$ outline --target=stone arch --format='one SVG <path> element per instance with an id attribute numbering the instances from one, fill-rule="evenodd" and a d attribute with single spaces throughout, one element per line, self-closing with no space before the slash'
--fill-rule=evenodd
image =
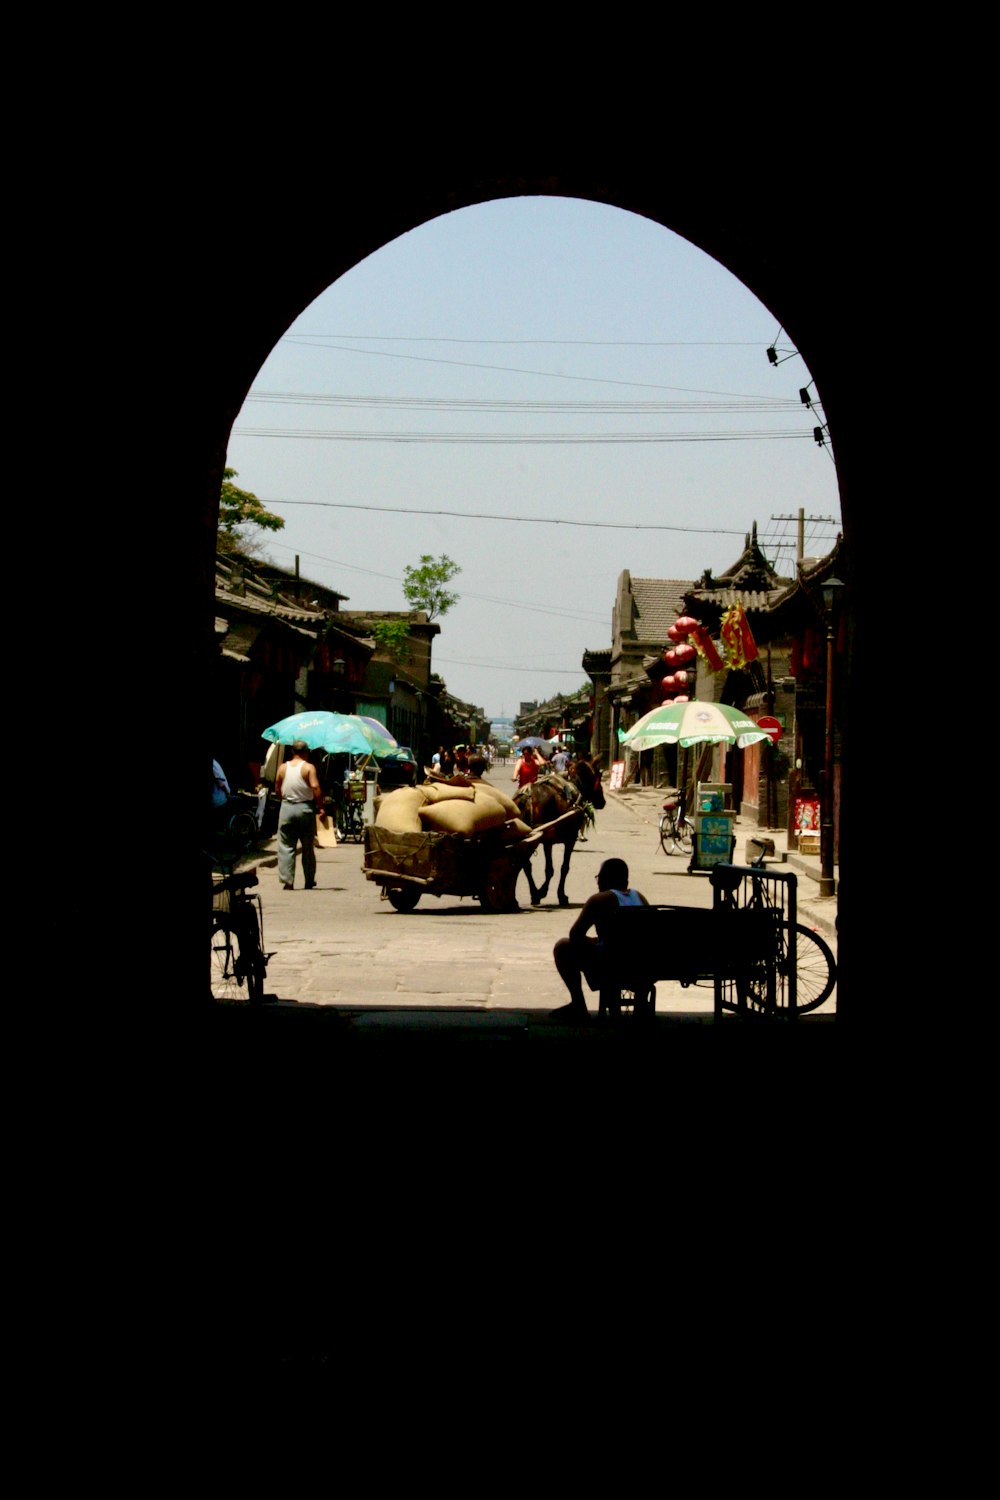
<path id="1" fill-rule="evenodd" d="M 853 657 L 874 639 L 878 559 L 887 523 L 870 505 L 885 459 L 875 454 L 870 432 L 875 400 L 858 387 L 846 331 L 871 311 L 873 267 L 847 276 L 854 225 L 848 220 L 831 221 L 824 203 L 785 183 L 783 213 L 776 216 L 769 196 L 733 184 L 724 196 L 679 186 L 654 173 L 631 171 L 479 176 L 441 167 L 406 181 L 387 169 L 372 179 L 340 181 L 321 215 L 306 211 L 277 191 L 257 188 L 257 230 L 235 256 L 194 255 L 173 306 L 175 339 L 195 348 L 211 328 L 210 351 L 188 405 L 188 429 L 177 453 L 176 492 L 183 502 L 178 551 L 194 585 L 197 607 L 180 632 L 179 648 L 188 671 L 172 689 L 184 704 L 184 718 L 197 722 L 209 697 L 212 538 L 219 483 L 230 429 L 256 373 L 277 339 L 322 290 L 380 246 L 433 217 L 494 198 L 534 194 L 586 198 L 642 215 L 687 239 L 724 265 L 767 306 L 806 359 L 828 418 L 840 483 L 845 531 L 854 559 L 848 583 Z M 844 742 L 844 814 L 841 832 L 841 914 L 841 1018 L 853 1020 L 861 987 L 851 913 L 864 911 L 868 888 L 851 809 L 858 762 L 849 737 Z M 176 871 L 184 939 L 170 959 L 167 986 L 200 1002 L 199 976 L 205 960 L 196 917 L 203 895 L 188 869 Z M 194 783 L 177 800 L 198 806 Z M 857 687 L 848 710 L 860 714 Z"/>

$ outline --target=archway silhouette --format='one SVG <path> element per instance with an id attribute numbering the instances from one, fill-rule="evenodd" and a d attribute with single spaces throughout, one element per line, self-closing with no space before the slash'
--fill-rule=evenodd
<path id="1" fill-rule="evenodd" d="M 234 257 L 196 256 L 177 301 L 175 337 L 196 347 L 210 327 L 210 348 L 187 406 L 185 439 L 177 450 L 178 554 L 193 585 L 196 607 L 181 624 L 178 646 L 184 671 L 172 690 L 187 722 L 207 722 L 212 666 L 212 573 L 216 503 L 231 427 L 260 366 L 276 341 L 325 287 L 389 241 L 441 213 L 504 196 L 542 195 L 585 198 L 639 214 L 680 235 L 720 262 L 768 307 L 805 359 L 826 412 L 841 492 L 843 523 L 851 559 L 848 583 L 849 662 L 861 660 L 877 636 L 877 577 L 887 523 L 869 504 L 884 463 L 872 440 L 875 398 L 859 387 L 845 330 L 864 313 L 864 282 L 843 275 L 852 224 L 830 222 L 825 206 L 800 193 L 778 218 L 765 199 L 747 189 L 728 192 L 724 204 L 635 171 L 478 177 L 442 168 L 425 173 L 417 186 L 386 171 L 372 179 L 340 181 L 330 202 L 318 214 L 270 194 L 275 218 L 258 215 L 259 230 Z M 843 745 L 843 805 L 841 833 L 839 1024 L 862 1025 L 880 1018 L 878 975 L 863 979 L 856 918 L 876 895 L 878 877 L 867 875 L 860 856 L 857 743 L 847 731 Z M 204 894 L 190 858 L 198 844 L 193 818 L 174 877 L 180 918 L 162 979 L 177 1005 L 203 1007 L 205 955 L 200 918 Z M 847 724 L 862 721 L 862 700 L 859 673 L 848 670 Z M 177 806 L 198 807 L 199 785 L 196 768 L 185 770 Z"/>

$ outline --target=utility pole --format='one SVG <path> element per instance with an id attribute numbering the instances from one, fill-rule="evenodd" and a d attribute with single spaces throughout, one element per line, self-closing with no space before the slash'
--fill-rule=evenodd
<path id="1" fill-rule="evenodd" d="M 796 527 L 796 562 L 801 564 L 805 555 L 805 525 L 808 520 L 809 525 L 820 524 L 840 525 L 837 518 L 832 516 L 806 516 L 804 507 L 800 507 L 795 515 L 772 515 L 769 521 L 774 522 L 794 523 Z M 784 544 L 776 544 L 776 551 L 781 550 Z"/>

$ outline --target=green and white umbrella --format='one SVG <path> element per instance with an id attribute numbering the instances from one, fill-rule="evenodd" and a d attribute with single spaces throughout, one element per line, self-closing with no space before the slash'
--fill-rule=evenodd
<path id="1" fill-rule="evenodd" d="M 643 716 L 627 731 L 618 733 L 621 744 L 635 751 L 651 749 L 661 745 L 674 744 L 686 747 L 703 743 L 727 743 L 743 748 L 771 737 L 743 712 L 721 703 L 689 701 L 664 704 Z"/>

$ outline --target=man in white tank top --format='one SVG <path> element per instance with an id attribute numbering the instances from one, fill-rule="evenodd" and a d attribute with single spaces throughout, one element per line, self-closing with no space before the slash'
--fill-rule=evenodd
<path id="1" fill-rule="evenodd" d="M 322 792 L 315 768 L 306 758 L 308 747 L 303 741 L 295 741 L 292 758 L 279 767 L 275 785 L 281 797 L 277 838 L 278 867 L 279 877 L 285 890 L 294 889 L 297 844 L 301 846 L 305 889 L 314 888 L 316 881 L 316 859 L 314 845 L 316 824 L 315 817 L 323 808 Z"/>
<path id="2" fill-rule="evenodd" d="M 641 893 L 628 887 L 628 867 L 624 860 L 612 858 L 603 862 L 596 877 L 598 890 L 583 906 L 567 937 L 558 941 L 554 949 L 554 958 L 557 970 L 570 992 L 570 1003 L 550 1013 L 550 1019 L 570 1022 L 587 1021 L 588 1013 L 581 982 L 585 977 L 591 990 L 599 990 L 602 982 L 602 958 L 601 919 L 604 914 L 621 906 L 640 906 L 649 904 Z M 596 929 L 597 937 L 588 936 L 591 926 Z"/>

